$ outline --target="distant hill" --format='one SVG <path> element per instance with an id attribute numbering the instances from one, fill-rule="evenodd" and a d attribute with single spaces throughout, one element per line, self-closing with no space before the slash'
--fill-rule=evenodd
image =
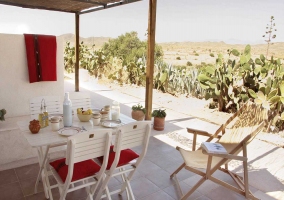
<path id="1" fill-rule="evenodd" d="M 189 62 L 194 65 L 198 65 L 202 63 L 215 63 L 216 59 L 219 54 L 227 55 L 227 49 L 236 49 L 240 52 L 243 52 L 244 48 L 245 48 L 246 44 L 227 44 L 224 42 L 171 42 L 169 43 L 158 43 L 162 46 L 164 53 L 163 60 L 169 64 L 178 65 L 185 65 Z M 272 56 L 275 58 L 279 58 L 284 59 L 284 43 L 283 42 L 279 43 L 275 43 L 269 47 L 268 59 Z M 251 52 L 253 60 L 261 54 L 266 55 L 267 48 L 267 44 L 251 44 Z M 210 55 L 212 53 L 213 57 Z"/>
<path id="2" fill-rule="evenodd" d="M 82 42 L 83 41 L 85 45 L 89 46 L 93 46 L 91 45 L 95 44 L 95 49 L 100 49 L 104 44 L 104 43 L 109 41 L 110 37 L 90 37 L 86 38 L 80 37 L 80 42 Z M 62 37 L 64 41 L 64 45 L 66 42 L 70 42 L 73 46 L 75 42 L 75 35 L 73 34 L 65 34 L 60 36 L 61 37 Z"/>
<path id="3" fill-rule="evenodd" d="M 215 52 L 219 52 L 221 53 L 233 48 L 240 50 L 238 51 L 243 51 L 246 45 L 247 44 L 227 44 L 224 42 L 172 42 L 170 43 L 159 43 L 163 48 L 164 51 L 176 51 L 185 52 L 183 51 L 189 52 L 192 50 L 198 52 L 210 52 L 208 51 Z M 269 54 L 277 57 L 284 58 L 284 42 L 278 42 L 280 43 L 275 43 L 272 45 L 270 45 L 269 52 Z M 250 44 L 252 49 L 253 54 L 266 54 L 267 44 Z"/>

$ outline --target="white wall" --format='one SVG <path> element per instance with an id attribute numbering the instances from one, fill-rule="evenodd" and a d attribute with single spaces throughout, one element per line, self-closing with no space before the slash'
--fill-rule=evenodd
<path id="1" fill-rule="evenodd" d="M 22 35 L 0 34 L 0 109 L 5 108 L 7 112 L 5 116 L 5 121 L 0 121 L 0 148 L 0 171 L 3 170 L 21 166 L 37 162 L 36 154 L 36 150 L 31 147 L 22 135 L 20 130 L 17 125 L 17 121 L 29 121 L 30 119 L 29 102 L 31 98 L 38 96 L 61 96 L 63 100 L 64 90 L 64 75 L 63 42 L 62 38 L 57 37 L 57 81 L 29 83 L 29 79 L 26 55 L 24 36 Z"/>
<path id="2" fill-rule="evenodd" d="M 64 79 L 63 40 L 59 37 L 57 37 L 57 81 L 38 82 L 34 83 L 29 83 L 29 79 L 25 45 L 24 36 L 22 35 L 0 34 L 0 109 L 5 108 L 7 112 L 5 118 L 18 116 L 25 115 L 29 115 L 29 102 L 30 98 L 38 96 L 44 96 L 53 95 L 64 96 Z"/>

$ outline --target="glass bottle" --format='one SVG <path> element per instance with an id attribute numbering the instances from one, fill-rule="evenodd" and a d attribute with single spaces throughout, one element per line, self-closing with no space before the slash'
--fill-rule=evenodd
<path id="1" fill-rule="evenodd" d="M 112 116 L 111 115 L 112 119 L 113 120 L 119 120 L 120 118 L 120 109 L 119 102 L 115 101 L 113 101 L 111 110 Z"/>
<path id="2" fill-rule="evenodd" d="M 63 105 L 63 121 L 64 127 L 68 127 L 72 126 L 72 103 L 69 97 L 69 93 L 67 91 L 65 94 Z"/>
<path id="3" fill-rule="evenodd" d="M 44 113 L 43 111 L 45 122 L 45 126 L 49 126 L 49 119 L 47 109 L 47 107 L 44 101 Z"/>
<path id="4" fill-rule="evenodd" d="M 45 126 L 45 120 L 43 111 L 43 107 L 41 103 L 40 112 L 38 118 L 39 123 L 41 128 L 44 128 Z"/>

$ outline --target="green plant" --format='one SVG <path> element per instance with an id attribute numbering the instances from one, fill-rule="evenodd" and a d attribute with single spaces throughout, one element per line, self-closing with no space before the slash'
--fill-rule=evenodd
<path id="1" fill-rule="evenodd" d="M 266 29 L 267 29 L 265 33 L 266 34 L 262 36 L 266 39 L 265 42 L 267 42 L 267 47 L 266 58 L 267 58 L 269 50 L 270 44 L 274 44 L 270 42 L 272 42 L 273 41 L 271 40 L 276 38 L 276 34 L 273 34 L 273 31 L 275 31 L 276 33 L 277 29 L 275 29 L 276 24 L 272 22 L 275 20 L 274 17 L 275 16 L 271 16 L 270 20 L 270 24 L 267 24 Z"/>
<path id="2" fill-rule="evenodd" d="M 166 116 L 165 108 L 164 110 L 160 109 L 156 109 L 158 110 L 153 110 L 152 115 L 152 117 L 165 118 Z"/>
<path id="3" fill-rule="evenodd" d="M 193 64 L 189 61 L 185 64 L 188 66 L 192 66 Z"/>
<path id="4" fill-rule="evenodd" d="M 4 115 L 6 114 L 6 110 L 5 109 L 1 109 L 0 112 L 0 121 L 5 121 Z"/>
<path id="5" fill-rule="evenodd" d="M 214 57 L 214 53 L 210 53 L 210 56 L 213 57 Z"/>
<path id="6" fill-rule="evenodd" d="M 132 105 L 132 110 L 135 111 L 141 111 L 145 114 L 146 113 L 146 109 L 140 104 L 138 104 L 133 106 Z"/>
<path id="7" fill-rule="evenodd" d="M 193 54 L 196 56 L 199 56 L 199 54 L 197 53 Z"/>
<path id="8" fill-rule="evenodd" d="M 180 60 L 182 59 L 178 56 L 177 58 L 176 56 L 176 60 Z"/>
<path id="9" fill-rule="evenodd" d="M 145 41 L 141 41 L 138 37 L 138 33 L 133 31 L 133 32 L 126 33 L 122 35 L 121 35 L 114 39 L 110 39 L 107 43 L 106 42 L 102 48 L 102 49 L 105 53 L 105 55 L 120 58 L 123 62 L 123 66 L 125 65 L 129 65 L 129 63 L 136 63 L 138 59 L 142 57 L 147 54 L 147 42 Z M 154 55 L 155 59 L 159 59 L 163 56 L 163 52 L 162 47 L 156 44 L 155 47 L 155 51 Z"/>
<path id="10" fill-rule="evenodd" d="M 239 65 L 237 67 L 235 59 L 234 61 L 230 61 L 230 57 L 226 60 L 224 59 L 223 55 L 219 54 L 216 62 L 215 66 L 209 65 L 202 67 L 200 72 L 198 76 L 198 80 L 200 83 L 202 88 L 206 90 L 205 99 L 213 98 L 214 101 L 218 102 L 218 110 L 227 112 L 232 103 L 233 105 L 238 108 L 239 102 L 243 100 L 244 102 L 249 98 L 245 95 L 246 91 L 238 90 L 236 83 L 236 79 L 241 78 L 243 75 L 238 76 L 234 76 L 235 71 L 238 71 Z M 246 48 L 243 56 L 248 56 L 243 58 L 244 59 L 250 60 L 250 48 L 249 44 Z M 228 51 L 229 55 L 233 54 L 234 55 L 239 55 L 237 50 Z M 243 92 L 243 95 L 239 94 Z"/>

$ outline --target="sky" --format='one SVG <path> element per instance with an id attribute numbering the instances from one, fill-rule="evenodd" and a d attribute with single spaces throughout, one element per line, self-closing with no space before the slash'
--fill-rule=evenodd
<path id="1" fill-rule="evenodd" d="M 194 42 L 207 41 L 222 41 L 233 44 L 236 43 L 248 44 L 265 43 L 262 35 L 264 35 L 271 16 L 275 18 L 276 29 L 274 42 L 284 42 L 284 0 L 183 0 L 157 0 L 156 42 L 181 42 L 190 41 Z M 146 40 L 146 33 L 148 25 L 148 0 L 86 14 L 80 15 L 80 37 L 110 37 L 115 38 L 122 34 L 132 31 L 136 31 L 141 40 Z M 75 34 L 75 14 L 69 13 L 22 8 L 18 7 L 0 5 L 0 33 L 22 34 L 24 33 L 58 35 L 69 33 Z"/>

